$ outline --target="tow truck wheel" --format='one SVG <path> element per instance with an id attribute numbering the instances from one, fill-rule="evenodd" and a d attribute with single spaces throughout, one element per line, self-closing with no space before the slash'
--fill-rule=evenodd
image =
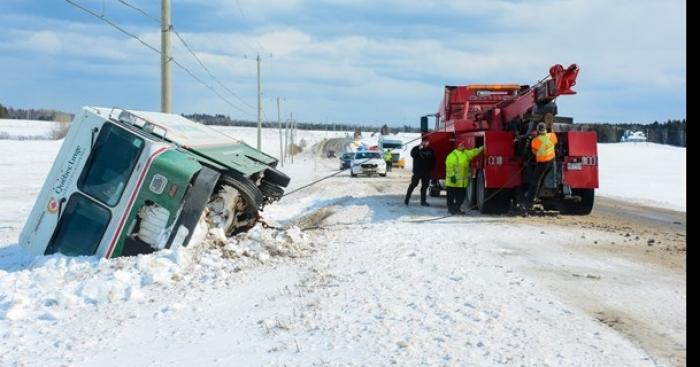
<path id="1" fill-rule="evenodd" d="M 470 178 L 470 182 L 468 188 L 467 186 L 466 200 L 467 210 L 471 210 L 476 208 L 476 202 L 477 204 L 476 195 L 476 179 L 472 178 Z"/>
<path id="2" fill-rule="evenodd" d="M 569 202 L 563 201 L 561 207 L 561 213 L 569 215 L 587 215 L 591 213 L 593 207 L 594 201 L 594 189 L 572 189 L 572 194 L 581 197 L 581 202 Z"/>
<path id="3" fill-rule="evenodd" d="M 429 196 L 432 197 L 439 197 L 440 195 L 441 190 L 440 189 L 439 184 L 431 180 L 431 182 L 429 188 Z"/>
<path id="4" fill-rule="evenodd" d="M 477 176 L 476 183 L 476 203 L 480 212 L 484 214 L 504 214 L 508 212 L 510 205 L 511 190 L 507 189 L 487 189 L 485 186 L 485 179 L 483 170 L 480 170 Z"/>

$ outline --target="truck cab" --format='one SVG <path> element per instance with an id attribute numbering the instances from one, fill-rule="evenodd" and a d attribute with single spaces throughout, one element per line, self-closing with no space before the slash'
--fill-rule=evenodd
<path id="1" fill-rule="evenodd" d="M 392 157 L 392 163 L 394 167 L 403 169 L 405 166 L 405 161 L 397 150 L 405 150 L 403 143 L 400 139 L 390 139 L 386 138 L 386 135 L 379 135 L 378 141 L 377 148 L 383 151 L 387 150 L 391 151 Z"/>
<path id="2" fill-rule="evenodd" d="M 75 118 L 20 235 L 20 245 L 36 255 L 62 254 L 72 256 L 96 256 L 108 258 L 152 252 L 161 249 L 187 245 L 198 223 L 204 220 L 230 234 L 250 228 L 258 218 L 258 211 L 266 204 L 280 198 L 290 178 L 275 169 L 276 160 L 238 140 L 178 115 L 110 108 L 86 107 Z"/>

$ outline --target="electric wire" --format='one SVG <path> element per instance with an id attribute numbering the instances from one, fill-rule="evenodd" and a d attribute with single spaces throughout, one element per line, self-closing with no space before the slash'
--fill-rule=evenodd
<path id="1" fill-rule="evenodd" d="M 136 40 L 143 45 L 160 55 L 163 55 L 161 51 L 149 44 L 139 37 L 113 22 L 103 15 L 100 15 L 89 9 L 71 0 L 64 0 L 69 4 L 103 21 L 119 31 Z M 170 56 L 169 60 L 183 70 L 195 80 L 211 91 L 227 104 L 233 108 L 247 115 L 252 116 L 252 113 L 244 110 L 234 104 L 223 96 L 217 91 L 198 77 L 190 70 L 174 58 Z"/>
<path id="2" fill-rule="evenodd" d="M 222 88 L 242 103 L 247 106 L 254 109 L 255 107 L 244 100 L 237 94 L 223 84 L 210 70 L 192 48 L 178 32 L 174 25 L 170 24 L 171 29 L 181 43 L 211 78 Z M 160 25 L 161 21 L 147 12 L 140 8 L 124 0 L 117 0 L 122 4 L 142 14 Z"/>

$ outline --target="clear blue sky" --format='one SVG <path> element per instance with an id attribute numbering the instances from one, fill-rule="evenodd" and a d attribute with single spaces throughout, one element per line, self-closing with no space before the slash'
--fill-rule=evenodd
<path id="1" fill-rule="evenodd" d="M 259 52 L 266 58 L 262 62 L 265 116 L 270 120 L 278 118 L 274 98 L 282 97 L 282 115 L 292 112 L 298 120 L 400 125 L 418 125 L 418 116 L 435 112 L 445 86 L 480 82 L 531 83 L 545 76 L 550 65 L 577 63 L 581 69 L 576 88 L 578 95 L 558 98 L 560 116 L 573 116 L 576 121 L 647 122 L 686 117 L 686 4 L 678 0 L 534 0 L 530 1 L 478 0 L 264 0 L 172 0 L 173 25 L 214 75 L 245 104 L 215 83 L 174 36 L 172 41 L 174 57 L 237 107 L 232 107 L 180 69 L 173 67 L 173 111 L 179 113 L 218 113 L 251 120 L 255 119 L 255 62 L 247 58 Z M 52 108 L 75 113 L 84 105 L 113 106 L 151 110 L 160 109 L 160 55 L 64 1 L 2 0 L 0 6 L 0 104 L 20 108 Z M 75 0 L 132 32 L 156 48 L 160 48 L 159 24 L 115 0 Z M 160 0 L 123 0 L 158 18 L 160 14 Z"/>

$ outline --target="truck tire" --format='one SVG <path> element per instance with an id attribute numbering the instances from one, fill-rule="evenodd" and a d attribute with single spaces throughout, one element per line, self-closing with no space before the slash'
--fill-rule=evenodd
<path id="1" fill-rule="evenodd" d="M 593 207 L 594 201 L 594 189 L 572 189 L 572 194 L 582 197 L 580 202 L 571 202 L 563 201 L 561 207 L 561 213 L 567 215 L 587 215 L 591 213 Z"/>
<path id="2" fill-rule="evenodd" d="M 252 180 L 242 176 L 234 176 L 228 175 L 222 177 L 222 183 L 233 187 L 238 190 L 240 194 L 246 202 L 245 214 L 257 216 L 258 210 L 262 205 L 264 200 L 264 196 L 260 189 L 257 188 Z"/>
<path id="3" fill-rule="evenodd" d="M 466 210 L 472 210 L 477 208 L 476 189 L 476 179 L 474 178 L 470 178 L 468 188 L 467 186 L 466 199 Z"/>
<path id="4" fill-rule="evenodd" d="M 441 192 L 441 190 L 438 183 L 432 180 L 431 180 L 428 192 L 430 197 L 439 197 Z"/>
<path id="5" fill-rule="evenodd" d="M 270 202 L 278 200 L 283 196 L 284 190 L 278 186 L 264 179 L 263 179 L 259 187 L 260 190 L 264 196 L 267 202 Z"/>
<path id="6" fill-rule="evenodd" d="M 507 189 L 487 189 L 485 186 L 485 178 L 483 170 L 480 170 L 476 179 L 476 203 L 480 212 L 484 214 L 505 214 L 509 211 L 510 207 L 511 190 Z"/>
<path id="7" fill-rule="evenodd" d="M 255 185 L 253 181 L 245 177 L 235 174 L 228 173 L 221 177 L 220 185 L 230 186 L 236 189 L 240 197 L 244 200 L 245 206 L 242 210 L 235 213 L 236 219 L 232 224 L 236 222 L 236 226 L 230 226 L 224 229 L 226 236 L 231 236 L 241 232 L 247 231 L 255 225 L 259 216 L 258 211 L 264 203 L 264 195 Z M 221 187 L 219 186 L 218 191 Z"/>
<path id="8" fill-rule="evenodd" d="M 290 181 L 290 177 L 284 173 L 272 167 L 268 167 L 264 172 L 264 176 L 266 180 L 272 183 L 281 187 L 287 187 Z"/>

